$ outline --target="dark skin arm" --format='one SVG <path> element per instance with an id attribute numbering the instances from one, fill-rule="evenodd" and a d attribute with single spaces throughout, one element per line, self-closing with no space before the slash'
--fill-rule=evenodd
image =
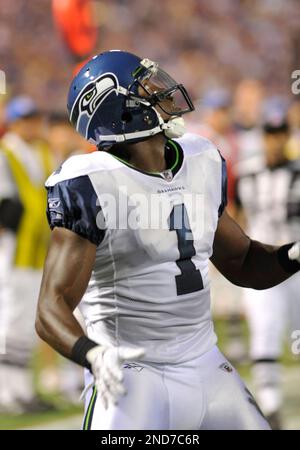
<path id="1" fill-rule="evenodd" d="M 292 275 L 284 271 L 277 259 L 277 251 L 279 247 L 264 244 L 260 242 L 251 240 L 243 231 L 235 221 L 224 211 L 219 220 L 214 240 L 213 253 L 211 260 L 218 270 L 231 282 L 239 286 L 260 290 L 270 288 L 282 282 Z"/>
<path id="2" fill-rule="evenodd" d="M 64 228 L 56 228 L 52 231 L 50 246 L 45 264 L 38 304 L 36 320 L 36 330 L 39 336 L 57 351 L 66 357 L 70 357 L 72 349 L 75 343 L 84 333 L 84 332 L 72 313 L 79 303 L 87 287 L 94 264 L 96 251 L 96 245 L 74 233 Z"/>

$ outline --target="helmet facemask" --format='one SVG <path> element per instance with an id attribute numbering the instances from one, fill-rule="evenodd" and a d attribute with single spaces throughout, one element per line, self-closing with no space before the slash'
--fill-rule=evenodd
<path id="1" fill-rule="evenodd" d="M 170 75 L 159 67 L 158 64 L 147 59 L 143 59 L 141 64 L 133 74 L 136 77 L 132 85 L 128 87 L 128 91 L 132 92 L 133 88 L 137 92 L 139 96 L 146 100 L 153 106 L 158 106 L 167 116 L 180 116 L 194 110 L 194 106 L 186 90 L 182 84 L 178 84 Z"/>
<path id="2" fill-rule="evenodd" d="M 134 82 L 127 88 L 129 92 L 135 91 L 140 99 L 146 100 L 149 104 L 156 112 L 160 120 L 161 129 L 167 137 L 174 138 L 182 136 L 185 131 L 184 120 L 180 117 L 184 114 L 194 110 L 194 106 L 189 95 L 183 85 L 178 83 L 166 72 L 159 67 L 158 64 L 147 59 L 143 59 L 140 64 L 133 74 L 135 78 Z"/>

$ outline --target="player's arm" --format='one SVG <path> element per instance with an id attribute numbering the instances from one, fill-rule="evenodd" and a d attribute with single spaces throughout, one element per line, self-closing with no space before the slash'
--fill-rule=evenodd
<path id="1" fill-rule="evenodd" d="M 52 231 L 49 249 L 45 264 L 37 311 L 36 328 L 39 335 L 43 339 L 60 353 L 82 366 L 89 367 L 86 357 L 87 352 L 98 344 L 88 339 L 73 315 L 73 311 L 79 303 L 87 287 L 95 260 L 96 249 L 104 237 L 104 231 L 97 226 L 97 217 L 100 212 L 100 208 L 97 203 L 97 196 L 88 176 L 84 176 L 67 179 L 59 179 L 63 170 L 62 166 L 59 171 L 55 172 L 47 181 L 48 200 L 47 211 L 48 222 Z"/>
<path id="2" fill-rule="evenodd" d="M 73 232 L 65 228 L 55 228 L 51 234 L 51 239 L 47 257 L 45 264 L 44 269 L 38 304 L 36 320 L 36 330 L 40 337 L 61 354 L 72 359 L 72 351 L 78 339 L 84 335 L 84 332 L 72 313 L 79 303 L 85 291 L 90 278 L 95 259 L 96 245 L 85 239 Z"/>
<path id="3" fill-rule="evenodd" d="M 36 329 L 41 338 L 63 355 L 82 366 L 88 368 L 94 375 L 99 398 L 103 401 L 105 408 L 110 402 L 116 403 L 119 395 L 125 392 L 122 382 L 123 377 L 121 368 L 124 360 L 137 360 L 145 353 L 142 348 L 107 345 L 101 342 L 96 342 L 85 335 L 80 325 L 73 315 L 73 311 L 79 303 L 87 287 L 95 262 L 96 250 L 104 238 L 106 232 L 97 226 L 97 217 L 101 212 L 96 193 L 88 177 L 84 176 L 68 180 L 64 180 L 52 185 L 51 180 L 48 184 L 48 204 L 47 215 L 50 227 L 53 229 L 50 246 L 45 264 L 37 311 Z"/>
<path id="4" fill-rule="evenodd" d="M 229 216 L 225 210 L 219 220 L 215 236 L 211 260 L 218 270 L 231 282 L 239 286 L 257 289 L 266 289 L 274 286 L 284 281 L 300 269 L 300 264 L 296 257 L 293 261 L 289 258 L 289 251 L 294 244 L 285 245 L 281 247 L 268 245 L 250 239 L 233 219 Z"/>
<path id="5" fill-rule="evenodd" d="M 95 377 L 98 393 L 106 408 L 110 402 L 117 403 L 118 396 L 126 393 L 122 384 L 123 375 L 120 367 L 123 361 L 140 358 L 144 353 L 143 349 L 139 348 L 113 347 L 94 342 L 85 335 L 80 325 L 73 315 L 73 311 L 79 303 L 87 287 L 94 264 L 97 246 L 88 240 L 65 228 L 54 228 L 44 270 L 38 304 L 36 320 L 36 329 L 39 336 L 62 355 L 91 370 Z"/>

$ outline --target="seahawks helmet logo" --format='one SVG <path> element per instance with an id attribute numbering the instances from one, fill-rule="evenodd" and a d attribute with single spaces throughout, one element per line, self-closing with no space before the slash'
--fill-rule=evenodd
<path id="1" fill-rule="evenodd" d="M 88 126 L 98 106 L 114 91 L 118 96 L 118 80 L 113 73 L 105 73 L 94 80 L 87 85 L 77 98 L 74 104 L 71 112 L 70 119 L 76 130 L 86 137 L 87 137 Z"/>

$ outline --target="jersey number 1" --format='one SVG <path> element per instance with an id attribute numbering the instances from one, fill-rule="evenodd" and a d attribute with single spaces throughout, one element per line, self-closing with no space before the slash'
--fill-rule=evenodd
<path id="1" fill-rule="evenodd" d="M 178 204 L 173 207 L 169 217 L 169 227 L 170 231 L 176 231 L 180 256 L 176 263 L 182 274 L 175 276 L 177 291 L 177 295 L 183 295 L 198 291 L 203 289 L 203 282 L 201 274 L 194 264 L 191 259 L 196 253 L 193 241 L 193 237 L 188 217 L 187 211 L 184 204 Z"/>

